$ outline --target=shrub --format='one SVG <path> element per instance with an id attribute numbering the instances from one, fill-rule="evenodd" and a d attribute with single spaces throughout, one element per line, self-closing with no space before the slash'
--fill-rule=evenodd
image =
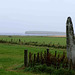
<path id="1" fill-rule="evenodd" d="M 34 66 L 33 72 L 45 72 L 47 67 L 45 64 L 43 65 L 38 65 Z"/>
<path id="2" fill-rule="evenodd" d="M 75 75 L 75 72 L 74 71 L 61 68 L 60 69 L 56 71 L 55 75 Z"/>
<path id="3" fill-rule="evenodd" d="M 55 69 L 52 67 L 47 67 L 46 69 L 46 73 L 49 73 L 50 75 L 54 73 Z"/>

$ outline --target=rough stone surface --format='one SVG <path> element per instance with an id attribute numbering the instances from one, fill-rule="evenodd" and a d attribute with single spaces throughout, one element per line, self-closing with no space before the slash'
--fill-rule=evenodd
<path id="1" fill-rule="evenodd" d="M 67 44 L 67 56 L 70 61 L 72 59 L 73 64 L 75 64 L 75 44 L 74 39 L 75 41 L 74 37 L 74 33 L 72 21 L 70 17 L 67 18 L 66 27 L 66 34 L 67 42 L 66 40 Z"/>

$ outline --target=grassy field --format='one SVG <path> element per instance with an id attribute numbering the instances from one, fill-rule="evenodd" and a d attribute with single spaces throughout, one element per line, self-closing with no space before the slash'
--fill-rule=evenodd
<path id="1" fill-rule="evenodd" d="M 7 44 L 9 43 L 4 44 L 0 43 L 0 75 L 49 75 L 44 73 L 40 74 L 36 74 L 29 72 L 25 72 L 20 70 L 16 71 L 18 70 L 13 70 L 14 68 L 22 64 L 23 64 L 24 60 L 24 50 L 27 49 L 29 53 L 30 52 L 35 53 L 44 51 L 48 48 L 46 47 L 40 47 L 36 46 L 38 47 L 32 46 L 19 45 L 11 44 Z M 16 40 L 20 39 L 24 41 L 24 40 L 27 41 L 38 41 L 39 43 L 46 42 L 44 43 L 49 43 L 49 41 L 53 42 L 54 43 L 58 42 L 56 43 L 61 43 L 62 45 L 62 41 L 64 43 L 63 46 L 65 43 L 65 38 L 55 38 L 57 39 L 50 37 L 22 37 L 18 36 L 20 37 L 16 36 L 11 37 L 5 36 L 0 36 L 0 39 L 9 40 L 12 38 Z M 53 55 L 56 50 L 58 54 L 62 54 L 64 50 L 66 53 L 66 49 L 60 49 L 50 48 L 50 51 Z"/>
<path id="2" fill-rule="evenodd" d="M 23 42 L 36 42 L 40 43 L 51 44 L 49 43 L 54 44 L 58 44 L 59 43 L 61 45 L 65 46 L 66 44 L 66 38 L 64 37 L 49 37 L 37 36 L 0 36 L 0 40 L 12 41 L 11 40 L 12 38 L 14 42 L 15 41 L 18 42 L 19 40 L 19 39 Z"/>

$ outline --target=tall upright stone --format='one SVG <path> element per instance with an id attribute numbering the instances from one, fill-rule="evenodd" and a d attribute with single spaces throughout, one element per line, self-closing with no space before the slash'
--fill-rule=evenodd
<path id="1" fill-rule="evenodd" d="M 70 17 L 67 18 L 66 27 L 66 35 L 67 41 L 66 39 L 67 45 L 67 56 L 69 60 L 73 60 L 72 61 L 75 65 L 75 48 L 74 37 L 74 33 L 72 21 Z"/>

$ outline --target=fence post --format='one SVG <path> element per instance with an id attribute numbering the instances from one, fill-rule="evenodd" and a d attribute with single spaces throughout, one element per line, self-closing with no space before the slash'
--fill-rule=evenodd
<path id="1" fill-rule="evenodd" d="M 57 54 L 57 51 L 55 51 L 55 58 Z"/>
<path id="2" fill-rule="evenodd" d="M 37 53 L 37 61 L 39 64 L 39 53 Z"/>
<path id="3" fill-rule="evenodd" d="M 72 64 L 72 59 L 70 59 L 69 66 L 69 70 L 71 70 L 73 65 Z"/>
<path id="4" fill-rule="evenodd" d="M 68 68 L 69 64 L 67 57 L 66 59 L 66 63 L 65 68 Z"/>
<path id="5" fill-rule="evenodd" d="M 50 58 L 49 49 L 47 49 L 47 55 L 46 59 L 46 63 L 49 67 Z"/>
<path id="6" fill-rule="evenodd" d="M 41 64 L 43 64 L 43 56 L 41 55 L 43 55 L 42 51 L 40 55 L 41 59 Z"/>
<path id="7" fill-rule="evenodd" d="M 46 63 L 47 58 L 47 54 L 45 50 L 44 52 L 44 63 Z"/>
<path id="8" fill-rule="evenodd" d="M 27 67 L 28 65 L 28 50 L 24 50 L 24 66 Z"/>
<path id="9" fill-rule="evenodd" d="M 34 54 L 34 64 L 36 61 L 36 54 Z"/>
<path id="10" fill-rule="evenodd" d="M 29 53 L 29 63 L 30 65 L 32 61 L 31 57 L 32 59 L 32 55 L 30 51 Z"/>
<path id="11" fill-rule="evenodd" d="M 57 70 L 59 68 L 60 62 L 59 61 L 59 57 L 60 55 L 58 53 L 57 62 Z"/>
<path id="12" fill-rule="evenodd" d="M 47 49 L 47 57 L 49 54 L 49 49 Z"/>

